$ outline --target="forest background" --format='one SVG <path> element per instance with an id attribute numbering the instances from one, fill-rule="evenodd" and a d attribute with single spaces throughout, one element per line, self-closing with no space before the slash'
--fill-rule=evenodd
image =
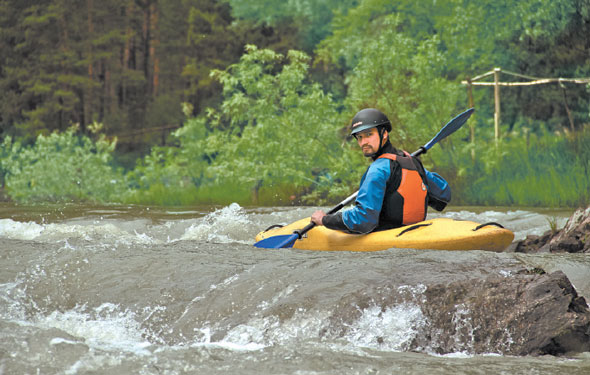
<path id="1" fill-rule="evenodd" d="M 240 203 L 246 205 L 331 204 L 354 192 L 368 163 L 346 133 L 352 117 L 362 107 L 376 107 L 385 112 L 393 123 L 392 143 L 411 152 L 432 138 L 445 122 L 470 106 L 468 91 L 461 82 L 496 68 L 533 77 L 590 78 L 590 0 L 323 0 L 1 0 L 0 5 L 0 181 L 3 199 L 21 203 L 58 202 L 87 202 L 180 205 Z M 501 87 L 500 137 L 494 138 L 494 87 L 474 87 L 471 96 L 477 112 L 463 128 L 421 157 L 426 167 L 443 175 L 453 187 L 453 204 L 561 207 L 590 205 L 590 85 L 559 81 L 548 85 Z M 517 81 L 519 77 L 501 76 L 502 81 Z"/>

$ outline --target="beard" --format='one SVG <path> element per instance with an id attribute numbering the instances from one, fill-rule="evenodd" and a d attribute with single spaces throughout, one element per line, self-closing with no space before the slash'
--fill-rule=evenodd
<path id="1" fill-rule="evenodd" d="M 364 156 L 367 157 L 372 157 L 377 152 L 372 148 L 374 147 L 369 146 L 368 147 L 364 147 L 362 150 Z"/>

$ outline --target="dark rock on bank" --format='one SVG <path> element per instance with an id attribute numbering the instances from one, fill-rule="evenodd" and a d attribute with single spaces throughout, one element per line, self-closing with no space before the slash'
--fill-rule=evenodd
<path id="1" fill-rule="evenodd" d="M 455 281 L 426 283 L 418 293 L 411 293 L 395 281 L 374 288 L 370 287 L 341 299 L 337 305 L 330 319 L 335 330 L 324 334 L 340 336 L 349 335 L 348 329 L 372 305 L 380 305 L 382 314 L 403 306 L 418 306 L 422 315 L 414 319 L 415 336 L 397 350 L 428 352 L 443 354 L 462 352 L 472 354 L 497 353 L 508 355 L 563 355 L 590 351 L 590 311 L 584 298 L 579 296 L 564 273 L 560 271 L 549 274 L 540 269 L 522 266 L 505 267 L 500 273 L 493 272 L 483 277 L 458 277 Z M 383 338 L 375 337 L 375 346 L 383 345 Z"/>
<path id="2" fill-rule="evenodd" d="M 589 208 L 576 210 L 573 215 L 569 218 L 564 228 L 558 231 L 549 231 L 541 236 L 528 235 L 524 240 L 514 242 L 506 251 L 509 252 L 534 253 L 541 252 L 557 252 L 580 253 L 586 253 L 590 252 L 590 206 Z"/>
<path id="3" fill-rule="evenodd" d="M 504 354 L 517 355 L 540 355 L 547 354 L 556 355 L 590 350 L 590 312 L 583 297 L 579 297 L 565 274 L 559 271 L 551 274 L 545 274 L 541 270 L 535 269 L 528 271 L 522 271 L 519 275 L 503 278 L 498 277 L 429 287 L 425 293 L 428 303 L 424 310 L 431 324 L 447 334 L 439 337 L 439 345 L 435 350 L 441 354 L 456 349 L 457 338 L 461 337 L 463 342 L 470 343 L 464 349 L 476 353 L 484 353 L 491 348 L 496 348 Z M 416 340 L 417 346 L 426 345 L 425 336 Z M 464 339 L 471 337 L 470 341 Z M 431 334 L 437 334 L 436 330 Z"/>

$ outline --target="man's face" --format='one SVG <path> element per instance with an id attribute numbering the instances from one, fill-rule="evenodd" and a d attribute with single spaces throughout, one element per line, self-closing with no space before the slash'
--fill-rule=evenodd
<path id="1" fill-rule="evenodd" d="M 358 143 L 359 147 L 361 147 L 364 156 L 369 157 L 375 154 L 379 150 L 381 141 L 379 135 L 377 128 L 371 128 L 364 131 L 360 132 L 356 134 L 356 139 Z M 386 139 L 388 134 L 385 130 L 382 138 Z"/>

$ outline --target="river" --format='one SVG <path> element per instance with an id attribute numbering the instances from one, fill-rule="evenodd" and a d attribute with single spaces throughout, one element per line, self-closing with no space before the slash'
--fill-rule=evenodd
<path id="1" fill-rule="evenodd" d="M 0 214 L 0 374 L 396 374 L 590 374 L 590 352 L 564 357 L 505 356 L 492 346 L 487 353 L 472 353 L 471 333 L 457 334 L 454 353 L 444 355 L 436 354 L 436 338 L 422 348 L 409 350 L 409 344 L 427 325 L 416 301 L 424 291 L 422 280 L 450 278 L 482 270 L 482 265 L 515 260 L 550 271 L 563 270 L 581 296 L 590 299 L 590 259 L 581 254 L 525 254 L 397 249 L 369 253 L 258 249 L 252 246 L 256 233 L 272 224 L 290 222 L 310 214 L 316 208 L 304 207 L 243 208 L 235 203 L 224 207 L 172 208 L 129 206 L 50 205 L 30 207 L 1 203 Z M 562 228 L 572 211 L 477 207 L 451 207 L 442 214 L 429 214 L 429 218 L 442 216 L 483 222 L 496 221 L 513 230 L 517 239 L 546 231 L 553 223 Z M 381 306 L 371 291 L 386 283 L 409 296 L 407 302 L 394 306 Z M 357 319 L 349 321 L 335 319 L 345 302 L 356 310 Z M 457 317 L 457 324 L 465 323 L 469 312 Z M 373 301 L 368 307 L 360 308 L 360 300 Z"/>

